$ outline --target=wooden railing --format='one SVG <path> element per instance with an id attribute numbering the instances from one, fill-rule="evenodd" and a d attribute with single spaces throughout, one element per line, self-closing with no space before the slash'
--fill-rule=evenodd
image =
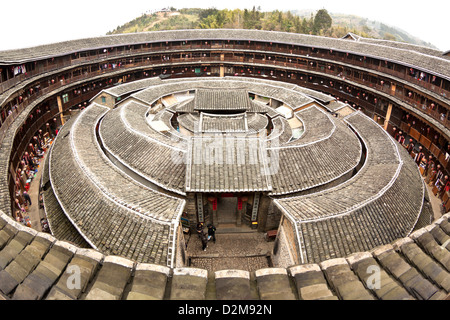
<path id="1" fill-rule="evenodd" d="M 385 74 L 394 76 L 425 88 L 446 98 L 450 98 L 450 91 L 435 85 L 429 82 L 421 81 L 411 76 L 406 72 L 401 72 L 379 65 L 372 64 L 365 60 L 354 59 L 352 56 L 346 57 L 342 57 L 335 53 L 320 53 L 294 46 L 282 46 L 258 43 L 248 43 L 248 41 L 240 41 L 241 44 L 223 42 L 219 43 L 211 44 L 211 41 L 202 41 L 201 44 L 186 43 L 185 45 L 172 45 L 170 43 L 159 46 L 148 46 L 144 45 L 144 48 L 134 49 L 133 46 L 128 47 L 124 45 L 124 50 L 117 50 L 117 46 L 112 52 L 98 53 L 94 55 L 83 56 L 63 62 L 51 62 L 46 66 L 37 66 L 35 70 L 17 76 L 4 82 L 0 83 L 0 92 L 4 92 L 9 88 L 26 79 L 28 79 L 40 74 L 71 66 L 81 65 L 88 62 L 99 61 L 137 55 L 142 54 L 159 52 L 163 53 L 165 52 L 169 53 L 174 51 L 193 50 L 206 50 L 211 51 L 215 50 L 252 51 L 259 51 L 263 54 L 280 53 L 299 56 L 303 58 L 316 57 L 327 59 L 332 61 L 341 62 L 374 70 L 379 71 Z"/>
<path id="2" fill-rule="evenodd" d="M 434 143 L 427 137 L 414 128 L 408 123 L 402 122 L 400 126 L 400 130 L 404 133 L 409 135 L 417 141 L 435 157 L 448 172 L 450 172 L 450 159 L 446 159 L 446 153 Z"/>
<path id="3" fill-rule="evenodd" d="M 312 71 L 325 75 L 339 76 L 337 70 L 332 70 L 315 65 L 294 63 L 286 59 L 281 60 L 251 58 L 243 56 L 239 57 L 226 57 L 223 61 L 219 55 L 206 57 L 189 57 L 173 58 L 168 61 L 148 60 L 137 62 L 133 59 L 125 61 L 121 68 L 99 70 L 83 74 L 59 81 L 32 94 L 29 98 L 25 97 L 5 120 L 0 127 L 0 143 L 3 141 L 6 131 L 21 112 L 38 98 L 48 94 L 65 86 L 84 80 L 88 80 L 99 75 L 108 75 L 121 69 L 125 72 L 130 69 L 139 67 L 141 72 L 147 66 L 153 68 L 157 67 L 166 68 L 181 66 L 182 64 L 191 65 L 206 63 L 230 64 L 241 63 L 242 68 L 252 68 L 256 69 L 266 66 L 270 68 L 277 67 L 285 73 L 284 77 L 275 77 L 271 78 L 301 85 L 314 89 L 323 90 L 325 86 L 293 78 L 289 78 L 285 75 L 291 70 L 299 72 Z M 424 105 L 397 92 L 393 91 L 390 87 L 363 81 L 363 79 L 349 75 L 341 81 L 349 80 L 388 94 L 410 104 L 423 113 L 427 114 L 447 127 L 450 127 L 446 114 L 444 118 L 435 110 L 431 110 Z M 408 132 L 412 135 L 444 164 L 448 166 L 445 156 L 441 150 L 424 136 L 408 127 Z M 36 121 L 31 127 L 27 128 L 27 133 L 22 139 L 20 145 L 11 156 L 11 161 L 16 164 L 39 125 Z M 90 61 L 114 57 L 106 54 L 76 59 L 72 62 L 79 64 Z M 42 116 L 38 123 L 44 124 L 57 114 L 57 110 Z M 343 92 L 335 88 L 328 87 L 325 91 L 336 96 L 342 96 Z M 361 106 L 374 109 L 374 105 L 360 98 L 357 103 Z M 86 99 L 80 98 L 74 98 L 63 106 L 78 104 Z M 52 70 L 71 65 L 73 63 L 64 63 L 57 66 L 53 65 L 48 67 Z M 30 77 L 49 70 L 39 69 L 26 76 Z M 128 55 L 129 51 L 113 56 L 118 57 Z M 196 76 L 190 73 L 185 75 L 174 75 L 174 77 L 187 76 Z M 148 52 L 147 49 L 134 51 Z M 259 76 L 255 72 L 252 76 Z M 22 81 L 27 78 L 21 77 Z M 194 50 L 196 46 L 191 46 Z M 335 77 L 332 81 L 337 81 Z"/>
<path id="4" fill-rule="evenodd" d="M 281 67 L 286 72 L 293 70 L 301 72 L 308 71 L 312 71 L 337 77 L 339 71 L 321 67 L 317 64 L 301 64 L 289 62 L 288 58 L 281 60 L 275 56 L 274 59 L 261 59 L 242 56 L 238 57 L 227 57 L 223 61 L 220 55 L 215 56 L 188 57 L 172 58 L 168 61 L 150 60 L 144 60 L 140 62 L 134 62 L 134 59 L 124 61 L 120 68 L 125 69 L 149 66 L 149 67 L 162 66 L 170 67 L 176 64 L 180 64 L 211 63 L 216 62 L 221 64 L 232 63 L 250 64 L 241 66 L 243 67 L 257 68 L 261 66 L 276 67 Z M 106 75 L 118 69 L 104 69 L 82 74 L 66 79 L 57 82 L 32 94 L 29 98 L 25 97 L 21 103 L 19 103 L 15 109 L 2 123 L 0 129 L 0 142 L 3 141 L 4 133 L 20 112 L 36 99 L 52 91 L 62 87 L 82 80 L 86 80 L 99 75 Z M 346 75 L 341 81 L 349 80 L 388 94 L 404 101 L 413 106 L 421 112 L 428 115 L 446 127 L 450 127 L 450 121 L 447 114 L 441 114 L 437 110 L 433 110 L 401 93 L 391 90 L 390 87 L 372 83 L 350 75 Z M 46 68 L 37 69 L 27 75 L 30 76 L 75 64 L 80 64 L 84 62 L 129 55 L 131 51 L 134 53 L 145 52 L 149 49 L 141 50 L 127 50 L 113 56 L 109 54 L 99 54 L 94 56 L 84 57 L 65 63 L 58 63 L 50 65 Z M 201 48 L 204 49 L 205 45 L 190 45 L 191 49 Z M 186 46 L 177 46 L 170 49 L 186 49 Z M 383 67 L 383 72 L 394 71 Z M 336 59 L 340 57 L 335 56 L 336 60 L 346 60 L 344 59 Z M 278 80 L 290 81 L 286 78 Z M 22 76 L 17 79 L 24 79 Z M 362 99 L 360 103 L 365 103 Z M 243 45 L 242 48 L 249 46 Z M 399 72 L 396 76 L 400 76 Z"/>

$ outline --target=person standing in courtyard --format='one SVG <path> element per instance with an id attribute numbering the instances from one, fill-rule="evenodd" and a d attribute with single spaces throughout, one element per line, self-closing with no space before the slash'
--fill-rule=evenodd
<path id="1" fill-rule="evenodd" d="M 203 233 L 201 233 L 200 237 L 202 244 L 202 250 L 205 251 L 206 251 L 207 245 L 208 240 L 207 239 L 206 235 Z"/>
<path id="2" fill-rule="evenodd" d="M 197 225 L 196 230 L 199 237 L 200 237 L 200 239 L 203 234 L 203 225 L 200 221 Z"/>
<path id="3" fill-rule="evenodd" d="M 215 233 L 216 229 L 214 225 L 210 224 L 208 224 L 208 240 L 211 240 L 212 239 L 214 243 L 216 242 Z"/>

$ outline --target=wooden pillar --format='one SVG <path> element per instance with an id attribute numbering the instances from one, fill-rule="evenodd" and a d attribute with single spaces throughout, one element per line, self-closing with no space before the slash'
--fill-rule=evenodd
<path id="1" fill-rule="evenodd" d="M 237 205 L 236 212 L 237 210 L 237 215 L 236 224 L 237 226 L 241 226 L 242 224 L 242 220 L 244 207 L 244 203 L 242 199 L 242 197 L 238 197 Z"/>
<path id="2" fill-rule="evenodd" d="M 387 130 L 388 126 L 388 125 L 392 111 L 392 103 L 389 103 L 384 124 L 384 129 Z"/>
<path id="3" fill-rule="evenodd" d="M 63 110 L 63 108 L 61 98 L 62 97 L 58 95 L 57 98 L 57 102 L 59 113 L 60 118 L 61 122 L 61 125 L 64 125 L 65 121 L 64 123 Z"/>
<path id="4" fill-rule="evenodd" d="M 236 216 L 237 214 L 236 221 L 236 226 L 241 226 L 242 224 L 242 210 L 238 210 L 237 208 L 237 211 Z"/>
<path id="5" fill-rule="evenodd" d="M 224 77 L 225 73 L 224 66 L 222 65 L 220 65 L 220 77 Z"/>

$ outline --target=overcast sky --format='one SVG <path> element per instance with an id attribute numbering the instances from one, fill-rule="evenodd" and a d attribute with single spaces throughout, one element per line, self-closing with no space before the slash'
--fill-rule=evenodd
<path id="1" fill-rule="evenodd" d="M 353 14 L 400 28 L 414 36 L 431 43 L 443 51 L 450 50 L 450 9 L 450 0 L 375 0 L 371 1 L 353 0 L 260 0 L 256 1 L 228 0 L 224 1 L 210 0 L 171 0 L 167 1 L 137 0 L 76 0 L 72 1 L 52 0 L 10 0 L 2 2 L 2 14 L 0 20 L 0 50 L 17 49 L 56 42 L 90 37 L 103 36 L 108 32 L 150 10 L 160 9 L 164 7 L 186 8 L 190 7 L 226 9 L 261 7 L 261 11 L 284 10 L 300 10 L 307 9 L 318 10 L 324 8 L 333 13 L 340 13 Z"/>

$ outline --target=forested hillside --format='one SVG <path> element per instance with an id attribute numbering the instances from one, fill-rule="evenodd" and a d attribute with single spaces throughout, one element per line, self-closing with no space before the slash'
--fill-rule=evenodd
<path id="1" fill-rule="evenodd" d="M 351 15 L 331 15 L 325 8 L 315 12 L 305 11 L 280 11 L 262 12 L 259 7 L 251 10 L 243 9 L 227 9 L 219 10 L 215 8 L 203 9 L 199 8 L 179 9 L 172 8 L 150 14 L 145 14 L 107 33 L 112 34 L 129 33 L 151 31 L 183 29 L 209 29 L 213 28 L 248 29 L 269 30 L 326 36 L 340 38 L 350 32 L 365 37 L 407 42 L 430 47 L 434 46 L 418 39 L 397 28 L 391 27 L 378 22 Z"/>

